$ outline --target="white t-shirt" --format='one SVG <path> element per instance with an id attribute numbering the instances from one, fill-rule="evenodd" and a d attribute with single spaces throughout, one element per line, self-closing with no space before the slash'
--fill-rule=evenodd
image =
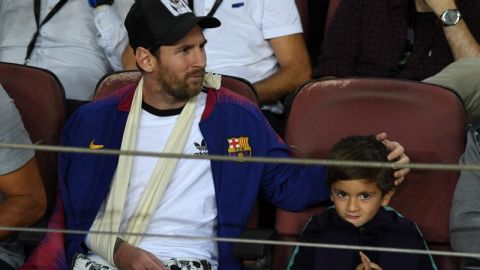
<path id="1" fill-rule="evenodd" d="M 268 39 L 289 35 L 302 32 L 301 20 L 294 0 L 223 0 L 214 15 L 222 23 L 220 27 L 204 30 L 204 35 L 208 41 L 206 45 L 207 61 L 207 70 L 213 72 L 245 78 L 251 82 L 255 83 L 268 77 L 278 70 L 278 62 L 269 43 Z M 194 11 L 197 16 L 206 16 L 216 0 L 194 0 Z"/>
<path id="2" fill-rule="evenodd" d="M 216 223 L 217 211 L 215 193 L 210 163 L 208 160 L 200 160 L 182 159 L 177 162 L 177 167 L 146 232 L 148 234 L 154 234 L 205 237 L 216 237 Z M 137 246 L 152 253 L 162 260 L 167 260 L 173 258 L 185 258 L 206 259 L 214 265 L 218 264 L 218 252 L 216 242 L 211 241 L 187 240 L 176 238 L 166 238 L 144 237 Z M 162 152 L 168 138 L 179 115 L 169 116 L 158 116 L 142 110 L 137 139 L 136 149 L 140 151 L 149 151 Z M 158 159 L 153 157 L 136 156 L 133 161 L 132 176 L 129 186 L 120 231 L 125 231 L 128 219 L 132 216 L 145 187 L 149 180 Z M 200 92 L 191 132 L 185 146 L 184 153 L 198 155 L 209 154 L 199 127 L 199 123 L 206 104 L 206 94 Z M 90 257 L 95 261 L 105 263 L 95 255 Z"/>

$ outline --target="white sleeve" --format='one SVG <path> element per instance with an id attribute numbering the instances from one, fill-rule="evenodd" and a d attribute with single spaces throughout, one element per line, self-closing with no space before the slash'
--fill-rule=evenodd
<path id="1" fill-rule="evenodd" d="M 303 32 L 299 13 L 296 5 L 294 0 L 264 0 L 264 8 L 262 22 L 262 28 L 263 34 L 265 39 L 269 39 Z"/>
<path id="2" fill-rule="evenodd" d="M 128 44 L 128 35 L 122 19 L 115 7 L 107 5 L 103 5 L 94 9 L 94 22 L 99 34 L 97 41 L 100 47 L 102 47 L 111 66 L 114 71 L 123 70 L 121 59 L 123 51 L 124 51 Z"/>

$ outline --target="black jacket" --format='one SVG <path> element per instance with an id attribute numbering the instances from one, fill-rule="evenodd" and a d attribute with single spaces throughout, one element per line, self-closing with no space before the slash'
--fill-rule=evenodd
<path id="1" fill-rule="evenodd" d="M 336 212 L 335 208 L 332 207 L 320 215 L 312 217 L 301 236 L 301 241 L 306 242 L 332 244 L 355 245 L 381 247 L 387 247 L 428 250 L 419 230 L 413 222 L 402 217 L 394 211 L 381 208 L 371 221 L 359 228 L 355 228 L 352 224 L 341 219 Z M 288 269 L 299 270 L 303 269 L 314 270 L 326 269 L 347 270 L 352 270 L 361 263 L 358 250 L 344 250 L 301 247 L 295 249 L 293 266 Z M 436 269 L 433 259 L 428 255 L 421 255 L 401 253 L 382 252 L 362 251 L 369 257 L 371 261 L 379 265 L 384 270 L 413 270 L 417 269 L 421 270 Z"/>

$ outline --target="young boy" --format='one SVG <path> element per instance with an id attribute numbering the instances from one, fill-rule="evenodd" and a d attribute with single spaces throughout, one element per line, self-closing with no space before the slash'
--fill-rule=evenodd
<path id="1" fill-rule="evenodd" d="M 419 230 L 413 222 L 404 218 L 387 206 L 394 192 L 394 181 L 393 170 L 388 168 L 377 168 L 330 166 L 327 169 L 327 180 L 331 193 L 330 197 L 334 205 L 323 213 L 312 217 L 306 226 L 301 237 L 302 242 L 364 246 L 387 247 L 428 250 Z M 297 247 L 288 268 L 293 270 L 306 269 L 310 270 L 319 269 L 356 270 L 380 269 L 389 270 L 437 269 L 431 256 L 414 254 L 349 250 Z M 342 140 L 333 147 L 328 158 L 335 160 L 348 160 L 386 162 L 388 153 L 386 147 L 373 136 L 352 136 Z"/>

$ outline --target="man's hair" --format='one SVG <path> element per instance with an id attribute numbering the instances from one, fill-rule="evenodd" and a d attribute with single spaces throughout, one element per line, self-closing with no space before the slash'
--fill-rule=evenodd
<path id="1" fill-rule="evenodd" d="M 377 140 L 374 135 L 368 136 L 352 136 L 344 138 L 334 145 L 329 154 L 329 159 L 340 161 L 362 161 L 387 162 L 388 151 L 385 145 Z M 393 169 L 389 168 L 358 167 L 344 166 L 327 166 L 327 182 L 329 187 L 331 188 L 332 184 L 338 181 L 343 180 L 365 179 L 376 183 L 383 195 L 394 188 L 394 180 Z"/>

